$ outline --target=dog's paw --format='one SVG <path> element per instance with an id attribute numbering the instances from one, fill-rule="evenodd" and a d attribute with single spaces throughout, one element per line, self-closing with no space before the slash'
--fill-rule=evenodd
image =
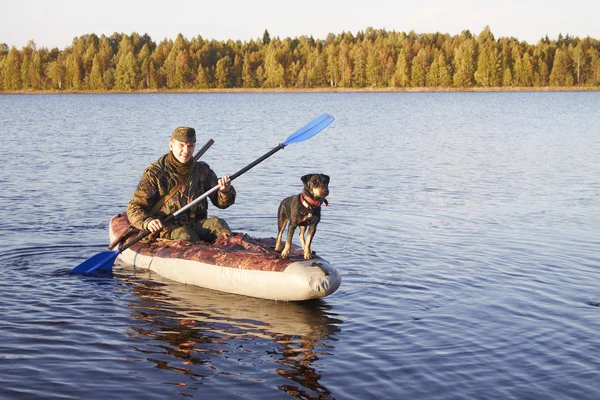
<path id="1" fill-rule="evenodd" d="M 290 250 L 285 248 L 284 248 L 281 253 L 281 257 L 285 259 L 288 259 L 290 254 Z"/>
<path id="2" fill-rule="evenodd" d="M 313 259 L 313 255 L 310 251 L 308 252 L 304 252 L 304 259 L 306 260 Z"/>

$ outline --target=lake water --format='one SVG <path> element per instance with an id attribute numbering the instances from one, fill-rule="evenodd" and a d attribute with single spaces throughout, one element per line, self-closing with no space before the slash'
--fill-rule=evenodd
<path id="1" fill-rule="evenodd" d="M 371 399 L 600 399 L 600 92 L 564 93 L 341 93 L 84 95 L 0 95 L 0 201 L 4 212 L 0 229 L 0 398 L 39 399 L 292 398 Z M 301 191 L 300 175 L 316 172 L 331 175 L 329 206 L 325 208 L 312 248 L 341 272 L 343 279 L 338 291 L 325 299 L 303 303 L 276 302 L 226 294 L 180 284 L 120 265 L 111 277 L 68 276 L 67 271 L 108 246 L 108 220 L 124 209 L 145 167 L 167 151 L 170 132 L 179 125 L 195 126 L 200 144 L 212 137 L 216 142 L 203 158 L 220 175 L 233 173 L 285 140 L 290 134 L 324 112 L 334 115 L 337 121 L 313 139 L 287 147 L 235 181 L 237 204 L 226 210 L 209 209 L 211 214 L 226 218 L 233 230 L 259 237 L 276 237 L 276 210 L 281 199 Z"/>

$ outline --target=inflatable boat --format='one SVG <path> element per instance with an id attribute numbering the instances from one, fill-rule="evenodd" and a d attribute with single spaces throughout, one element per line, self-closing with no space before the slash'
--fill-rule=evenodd
<path id="1" fill-rule="evenodd" d="M 159 239 L 137 242 L 119 254 L 118 259 L 123 263 L 132 265 L 136 268 L 148 269 L 171 280 L 215 290 L 265 299 L 288 301 L 300 301 L 324 297 L 336 292 L 341 282 L 341 276 L 328 262 L 315 254 L 313 259 L 304 260 L 300 246 L 293 245 L 289 259 L 283 259 L 278 252 L 274 252 L 275 238 L 254 238 L 242 233 L 236 233 L 228 238 L 220 238 L 214 243 L 201 242 L 191 243 L 186 241 Z M 125 233 L 130 232 L 123 241 L 124 245 L 139 232 L 132 228 L 125 214 L 119 214 L 111 219 L 109 227 L 110 242 L 113 242 Z"/>

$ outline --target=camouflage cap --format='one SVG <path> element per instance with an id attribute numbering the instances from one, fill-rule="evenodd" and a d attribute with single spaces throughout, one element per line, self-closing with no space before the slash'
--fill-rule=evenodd
<path id="1" fill-rule="evenodd" d="M 186 127 L 179 127 L 174 130 L 172 134 L 172 138 L 178 141 L 183 142 L 192 143 L 196 143 L 196 133 L 194 128 Z"/>

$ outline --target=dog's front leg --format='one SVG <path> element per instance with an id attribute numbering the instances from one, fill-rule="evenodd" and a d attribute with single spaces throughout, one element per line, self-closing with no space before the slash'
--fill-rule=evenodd
<path id="1" fill-rule="evenodd" d="M 306 239 L 305 244 L 303 247 L 304 259 L 311 259 L 313 258 L 311 250 L 311 246 L 312 240 L 316 232 L 316 224 L 311 224 L 309 227 Z"/>
<path id="2" fill-rule="evenodd" d="M 306 226 L 302 225 L 299 228 L 299 237 L 302 249 L 304 249 L 306 244 L 305 238 Z"/>
<path id="3" fill-rule="evenodd" d="M 296 228 L 296 225 L 292 224 L 290 220 L 290 222 L 288 228 L 286 242 L 281 254 L 283 259 L 284 258 L 289 258 L 289 255 L 291 250 L 293 235 Z"/>
<path id="4" fill-rule="evenodd" d="M 281 252 L 283 245 L 282 247 L 281 241 L 283 234 L 288 223 L 287 219 L 283 219 L 280 223 L 278 235 L 276 240 L 275 251 L 279 252 L 280 250 Z"/>

